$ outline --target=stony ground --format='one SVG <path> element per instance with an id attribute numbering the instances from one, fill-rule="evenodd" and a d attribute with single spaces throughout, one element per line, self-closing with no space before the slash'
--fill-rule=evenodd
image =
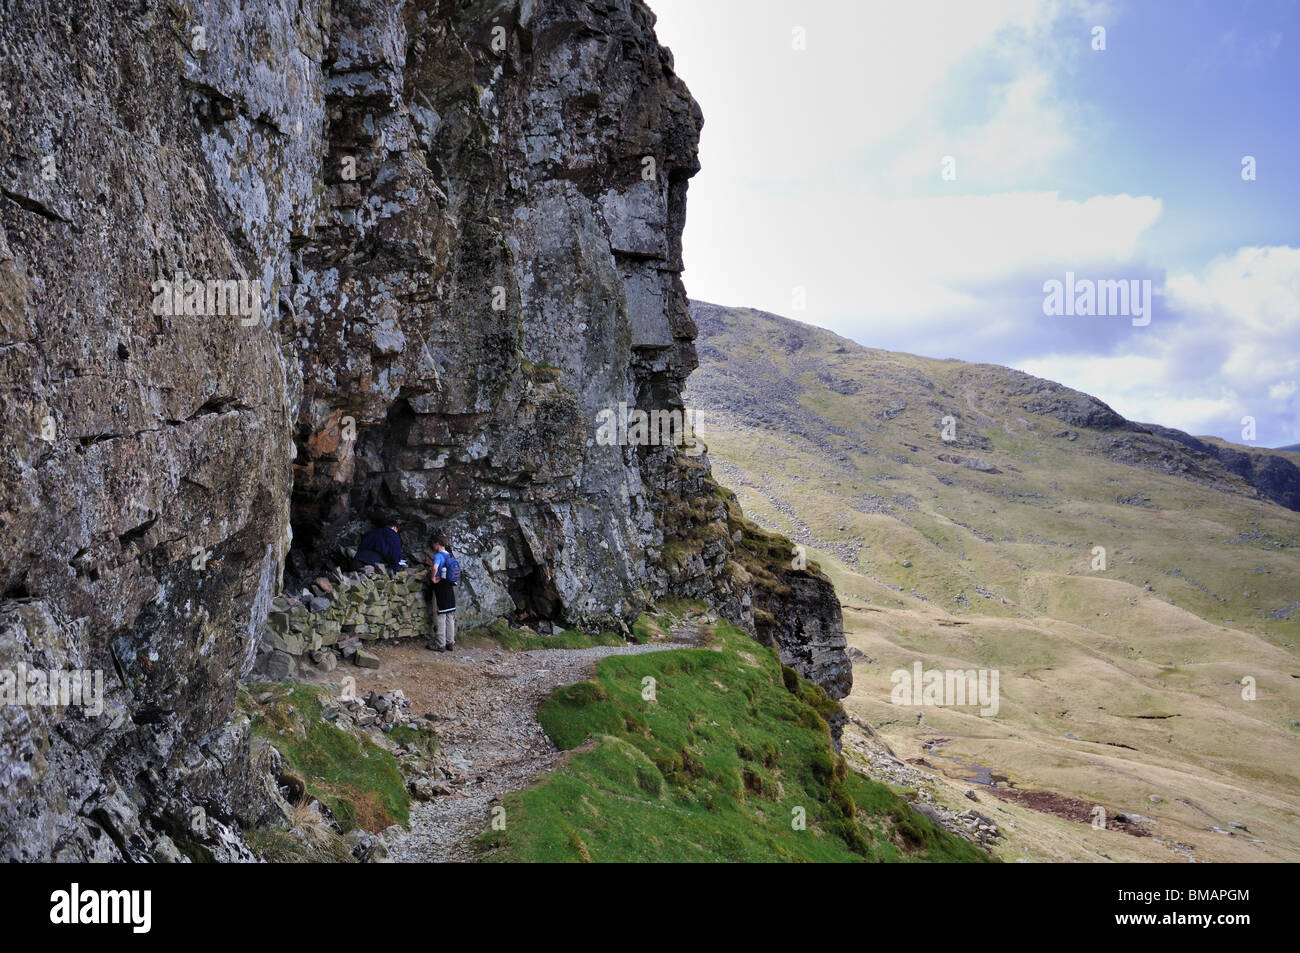
<path id="1" fill-rule="evenodd" d="M 586 679 L 599 660 L 612 655 L 637 654 L 691 646 L 697 637 L 693 629 L 675 629 L 673 641 L 636 645 L 510 652 L 491 646 L 458 647 L 453 653 L 432 652 L 417 642 L 388 645 L 369 643 L 382 662 L 376 672 L 344 665 L 327 678 L 338 683 L 345 675 L 355 678 L 358 697 L 372 691 L 402 689 L 417 716 L 432 715 L 435 731 L 456 777 L 443 786 L 450 793 L 412 804 L 409 834 L 390 844 L 391 859 L 398 862 L 429 862 L 470 860 L 469 842 L 489 826 L 493 801 L 523 787 L 557 766 L 564 755 L 554 747 L 536 719 L 537 706 L 557 687 Z"/>

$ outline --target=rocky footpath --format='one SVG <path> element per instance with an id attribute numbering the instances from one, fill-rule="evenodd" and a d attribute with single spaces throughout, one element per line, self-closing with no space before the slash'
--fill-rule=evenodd
<path id="1" fill-rule="evenodd" d="M 466 615 L 616 630 L 663 596 L 697 596 L 757 626 L 708 458 L 681 446 L 595 441 L 597 415 L 624 405 L 680 413 L 682 382 L 695 366 L 694 327 L 679 276 L 687 181 L 696 170 L 700 113 L 653 34 L 653 14 L 638 0 L 510 0 L 454 5 L 427 0 L 144 0 L 128 9 L 108 0 L 3 0 L 0 18 L 0 416 L 0 667 L 86 668 L 103 674 L 103 716 L 75 707 L 5 706 L 0 713 L 0 859 L 122 859 L 183 856 L 247 859 L 237 831 L 279 811 L 234 708 L 237 681 L 291 632 L 266 627 L 285 579 L 317 579 L 374 519 L 397 520 L 409 544 L 446 531 L 468 569 L 462 594 Z M 788 626 L 782 655 L 821 676 Z M 828 583 L 803 581 L 794 594 L 828 603 Z"/>
<path id="2" fill-rule="evenodd" d="M 436 862 L 473 860 L 472 839 L 490 828 L 494 806 L 505 794 L 524 788 L 561 764 L 567 755 L 557 749 L 536 719 L 537 706 L 558 687 L 590 678 L 597 661 L 611 656 L 661 651 L 694 645 L 695 633 L 674 631 L 672 641 L 649 644 L 571 649 L 546 649 L 515 653 L 474 646 L 437 658 L 436 681 L 427 674 L 429 663 L 410 656 L 421 651 L 410 647 L 384 647 L 384 681 L 402 677 L 414 699 L 431 707 L 439 719 L 433 723 L 446 759 L 445 780 L 434 780 L 427 790 L 436 796 L 426 797 L 418 790 L 419 801 L 412 805 L 410 831 L 389 839 L 393 859 L 402 862 Z"/>

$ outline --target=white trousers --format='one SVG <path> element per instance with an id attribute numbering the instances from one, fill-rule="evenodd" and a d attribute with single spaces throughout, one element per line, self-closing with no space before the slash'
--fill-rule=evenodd
<path id="1" fill-rule="evenodd" d="M 455 618 L 455 610 L 438 613 L 436 617 L 437 644 L 440 649 L 455 644 L 456 623 Z"/>

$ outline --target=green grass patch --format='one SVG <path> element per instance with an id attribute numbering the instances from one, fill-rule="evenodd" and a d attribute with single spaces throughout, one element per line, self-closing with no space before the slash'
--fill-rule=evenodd
<path id="1" fill-rule="evenodd" d="M 501 861 L 637 862 L 987 860 L 981 850 L 933 826 L 883 786 L 854 777 L 832 749 L 824 715 L 834 710 L 835 703 L 736 627 L 718 623 L 710 647 L 606 658 L 599 663 L 593 680 L 557 689 L 539 710 L 539 720 L 560 749 L 576 750 L 565 765 L 532 787 L 506 797 L 506 829 L 483 834 L 475 844 L 485 859 Z"/>
<path id="2" fill-rule="evenodd" d="M 356 736 L 323 719 L 322 707 L 328 696 L 318 688 L 292 683 L 252 683 L 240 689 L 240 707 L 250 716 L 253 733 L 269 741 L 281 754 L 285 768 L 301 780 L 307 795 L 328 806 L 344 831 L 359 828 L 376 833 L 393 824 L 408 824 L 410 800 L 397 759 L 389 752 L 363 736 Z M 255 697 L 270 690 L 276 697 L 261 705 Z"/>
<path id="3" fill-rule="evenodd" d="M 439 747 L 436 735 L 428 728 L 417 729 L 404 725 L 395 725 L 388 735 L 388 739 L 393 743 L 399 746 L 410 746 L 423 756 L 428 757 L 435 755 Z"/>
<path id="4" fill-rule="evenodd" d="M 693 620 L 698 624 L 709 612 L 708 606 L 701 600 L 680 599 L 658 604 L 652 612 L 643 612 L 632 626 L 631 642 L 639 644 L 671 640 L 673 627 L 684 621 Z"/>
<path id="5" fill-rule="evenodd" d="M 632 626 L 632 641 L 638 644 L 645 644 L 667 638 L 669 634 L 667 628 L 655 617 L 647 613 L 643 613 Z"/>

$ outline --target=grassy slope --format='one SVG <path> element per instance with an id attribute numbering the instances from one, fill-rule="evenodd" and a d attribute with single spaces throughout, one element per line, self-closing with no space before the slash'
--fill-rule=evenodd
<path id="1" fill-rule="evenodd" d="M 938 733 L 954 739 L 948 750 L 1027 783 L 1060 787 L 1109 806 L 1148 814 L 1206 858 L 1300 859 L 1300 764 L 1293 721 L 1300 720 L 1300 665 L 1296 658 L 1300 616 L 1269 617 L 1300 599 L 1300 515 L 1276 505 L 1113 461 L 1104 450 L 1105 435 L 1026 412 L 1005 394 L 1008 375 L 1000 369 L 870 350 L 823 331 L 739 308 L 701 322 L 701 368 L 691 380 L 687 401 L 702 411 L 700 426 L 721 481 L 735 489 L 747 515 L 809 547 L 842 594 L 850 643 L 867 656 L 855 665 L 855 688 L 845 707 L 874 724 L 902 757 L 921 756 L 920 742 Z M 920 659 L 927 668 L 999 667 L 1003 711 L 993 720 L 968 710 L 928 709 L 920 728 L 914 711 L 889 705 L 890 672 Z M 1100 848 L 1077 831 L 1043 831 L 1041 856 L 1094 856 Z M 1265 844 L 1206 834 L 1210 824 L 1244 821 Z M 1105 851 L 1159 857 L 1160 848 L 1121 837 Z M 1002 472 L 989 474 L 938 459 L 941 455 L 982 459 Z M 957 445 L 940 440 L 940 419 L 949 413 L 959 419 Z M 1258 681 L 1258 700 L 1242 700 L 1240 680 L 1248 674 Z M 1107 547 L 1107 570 L 1091 569 L 1093 546 Z M 1116 502 L 1143 494 L 1147 505 Z M 1051 436 L 1069 430 L 1076 440 Z"/>
<path id="2" fill-rule="evenodd" d="M 280 752 L 285 772 L 302 784 L 305 794 L 304 803 L 316 798 L 332 812 L 343 831 L 362 829 L 376 833 L 394 824 L 407 825 L 411 801 L 399 760 L 362 733 L 345 731 L 323 717 L 323 706 L 334 701 L 319 688 L 292 682 L 266 682 L 241 685 L 238 707 L 250 717 L 252 734 L 269 742 Z M 350 855 L 339 838 L 322 829 L 316 850 L 311 850 L 283 830 L 272 828 L 247 831 L 246 836 L 259 854 L 268 861 L 351 861 Z M 410 744 L 430 753 L 438 746 L 431 729 L 414 730 L 404 726 L 393 729 L 388 738 L 396 744 Z M 268 692 L 272 697 L 264 702 L 254 700 Z"/>
<path id="3" fill-rule="evenodd" d="M 853 775 L 830 750 L 828 730 L 817 709 L 833 703 L 738 629 L 719 624 L 712 647 L 603 659 L 593 680 L 557 690 L 538 715 L 559 748 L 575 751 L 563 768 L 505 800 L 505 829 L 485 834 L 478 843 L 486 859 L 510 861 L 747 861 L 978 860 L 986 857 L 979 849 L 938 829 L 883 786 Z M 797 808 L 806 812 L 806 830 L 793 829 Z M 642 698 L 646 678 L 654 678 L 654 701 Z"/>

